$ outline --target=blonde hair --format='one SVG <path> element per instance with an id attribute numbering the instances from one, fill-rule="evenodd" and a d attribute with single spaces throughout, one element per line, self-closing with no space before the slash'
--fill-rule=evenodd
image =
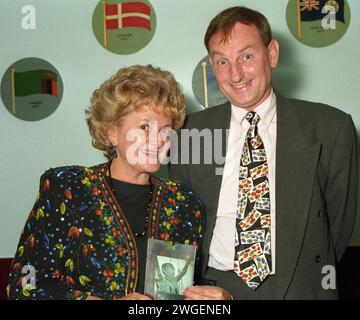
<path id="1" fill-rule="evenodd" d="M 104 151 L 104 155 L 110 160 L 113 156 L 113 146 L 108 138 L 108 129 L 115 124 L 119 125 L 125 115 L 135 110 L 139 110 L 144 106 L 148 106 L 154 111 L 165 115 L 171 118 L 173 127 L 176 130 L 182 127 L 186 113 L 185 106 L 185 99 L 180 86 L 170 72 L 151 65 L 143 66 L 136 65 L 120 69 L 117 73 L 103 83 L 98 89 L 94 91 L 91 100 L 91 105 L 89 109 L 85 110 L 87 117 L 87 122 L 92 140 L 92 145 L 98 149 Z"/>

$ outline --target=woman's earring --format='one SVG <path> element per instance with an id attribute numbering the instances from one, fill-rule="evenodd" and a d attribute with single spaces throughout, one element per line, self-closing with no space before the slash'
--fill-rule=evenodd
<path id="1" fill-rule="evenodd" d="M 117 158 L 118 156 L 117 150 L 117 146 L 113 146 L 112 156 L 113 158 Z"/>

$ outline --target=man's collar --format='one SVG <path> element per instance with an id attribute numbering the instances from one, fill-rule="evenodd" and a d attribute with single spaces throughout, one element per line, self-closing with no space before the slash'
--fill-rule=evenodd
<path id="1" fill-rule="evenodd" d="M 260 126 L 266 128 L 268 128 L 273 120 L 276 113 L 276 96 L 273 89 L 272 89 L 271 93 L 268 98 L 264 101 L 257 107 L 252 111 L 256 112 L 259 116 L 260 118 L 259 125 Z M 231 103 L 232 115 L 239 124 L 241 124 L 245 117 L 248 112 L 248 110 L 235 106 Z"/>

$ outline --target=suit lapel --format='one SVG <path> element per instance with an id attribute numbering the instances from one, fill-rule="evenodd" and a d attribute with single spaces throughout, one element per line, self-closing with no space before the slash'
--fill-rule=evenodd
<path id="1" fill-rule="evenodd" d="M 276 167 L 276 258 L 277 298 L 281 299 L 285 297 L 288 286 L 289 287 L 300 253 L 304 236 L 310 205 L 315 174 L 321 146 L 317 144 L 309 145 L 304 136 L 299 120 L 287 99 L 277 95 L 277 122 Z"/>

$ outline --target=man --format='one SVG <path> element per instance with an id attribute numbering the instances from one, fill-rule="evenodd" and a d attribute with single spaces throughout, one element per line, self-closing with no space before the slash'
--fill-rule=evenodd
<path id="1" fill-rule="evenodd" d="M 207 225 L 204 241 L 203 278 L 217 287 L 196 286 L 186 290 L 184 295 L 191 299 L 205 299 L 216 295 L 226 297 L 219 287 L 225 288 L 235 299 L 336 299 L 338 296 L 334 271 L 346 248 L 352 232 L 356 213 L 358 174 L 358 161 L 356 133 L 351 117 L 343 112 L 329 106 L 300 100 L 288 99 L 273 91 L 272 84 L 272 69 L 278 65 L 279 43 L 273 39 L 268 21 L 262 14 L 244 7 L 234 7 L 222 11 L 211 21 L 205 36 L 205 42 L 218 86 L 230 102 L 189 116 L 184 129 L 210 129 L 213 134 L 216 129 L 229 129 L 223 173 L 219 176 L 219 164 L 190 164 L 183 163 L 170 165 L 170 175 L 191 185 L 200 194 L 207 208 Z M 205 146 L 201 145 L 201 154 L 205 153 Z M 214 152 L 219 150 L 215 144 Z"/>

